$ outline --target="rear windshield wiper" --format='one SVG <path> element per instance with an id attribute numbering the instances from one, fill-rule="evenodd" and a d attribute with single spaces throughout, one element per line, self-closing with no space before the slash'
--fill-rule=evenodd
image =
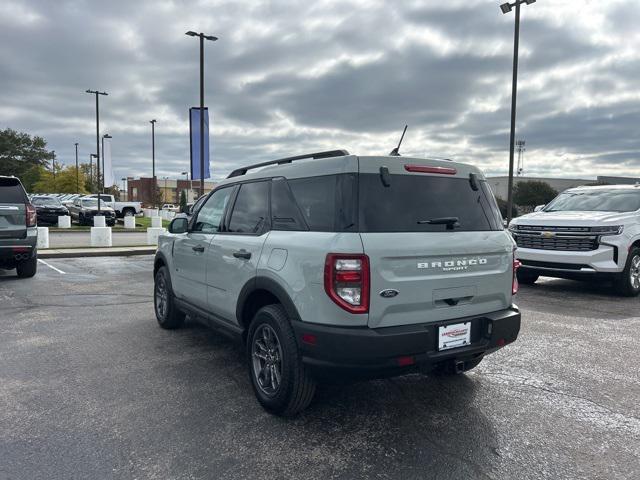
<path id="1" fill-rule="evenodd" d="M 446 225 L 447 229 L 451 230 L 457 226 L 459 226 L 459 217 L 438 217 L 440 218 L 435 218 L 427 220 L 421 220 L 416 223 L 421 225 L 425 224 L 434 225 Z"/>

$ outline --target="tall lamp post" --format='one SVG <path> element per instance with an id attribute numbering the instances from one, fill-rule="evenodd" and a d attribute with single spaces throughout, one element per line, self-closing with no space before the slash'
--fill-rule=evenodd
<path id="1" fill-rule="evenodd" d="M 156 202 L 156 191 L 157 185 L 155 171 L 155 127 L 156 119 L 153 119 L 149 122 L 152 126 L 152 186 L 152 200 L 154 204 L 154 208 L 159 206 L 155 204 Z"/>
<path id="2" fill-rule="evenodd" d="M 181 172 L 181 175 L 185 175 L 186 177 L 187 182 L 189 182 L 189 172 L 187 171 L 183 172 Z M 187 197 L 190 195 L 193 195 L 192 189 L 193 191 L 192 183 L 192 179 L 191 179 L 189 191 L 189 195 Z M 188 201 L 189 201 L 188 197 L 187 200 Z"/>
<path id="3" fill-rule="evenodd" d="M 204 195 L 204 40 L 215 41 L 219 39 L 215 36 L 205 35 L 203 32 L 197 33 L 193 31 L 187 31 L 186 35 L 194 37 L 199 37 L 200 53 L 200 111 L 199 109 L 200 117 L 200 183 L 201 195 Z"/>
<path id="4" fill-rule="evenodd" d="M 507 15 L 515 6 L 515 19 L 514 42 L 512 90 L 511 115 L 510 142 L 508 189 L 507 212 L 507 224 L 509 224 L 512 218 L 513 194 L 513 178 L 514 162 L 515 140 L 516 107 L 517 91 L 518 61 L 520 21 L 520 8 L 523 3 L 529 5 L 537 0 L 517 0 L 513 3 L 505 3 L 500 6 L 502 13 Z"/>
<path id="5" fill-rule="evenodd" d="M 102 138 L 102 170 L 103 176 L 101 181 L 99 177 L 99 181 L 101 182 L 100 190 L 100 193 L 104 193 L 104 176 L 105 172 L 104 165 L 104 139 L 109 139 L 113 138 L 112 136 L 108 134 L 104 134 Z"/>
<path id="6" fill-rule="evenodd" d="M 79 174 L 78 155 L 78 145 L 77 141 L 74 145 L 75 145 L 75 156 L 76 176 L 76 193 L 80 194 L 79 193 Z"/>
<path id="7" fill-rule="evenodd" d="M 86 89 L 86 93 L 95 95 L 96 107 L 96 142 L 97 158 L 96 162 L 97 164 L 97 168 L 98 184 L 100 184 L 100 142 L 99 119 L 99 95 L 107 96 L 108 93 L 95 90 Z M 99 193 L 98 195 L 98 215 L 101 211 L 101 201 Z"/>
<path id="8" fill-rule="evenodd" d="M 90 176 L 91 190 L 93 190 L 94 184 L 94 176 L 92 159 L 95 158 L 97 159 L 97 155 L 92 153 L 91 155 L 90 153 Z"/>

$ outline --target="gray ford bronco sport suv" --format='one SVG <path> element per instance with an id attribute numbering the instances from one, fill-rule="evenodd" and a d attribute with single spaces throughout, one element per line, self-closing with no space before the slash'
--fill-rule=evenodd
<path id="1" fill-rule="evenodd" d="M 37 271 L 37 215 L 35 207 L 31 204 L 19 179 L 15 177 L 0 176 L 0 268 L 7 269 L 16 269 L 18 277 L 25 278 L 33 277 Z"/>
<path id="2" fill-rule="evenodd" d="M 304 409 L 312 400 L 317 382 L 345 375 L 370 378 L 400 375 L 414 371 L 454 374 L 473 369 L 487 355 L 516 340 L 520 327 L 520 314 L 512 299 L 518 286 L 514 276 L 514 241 L 505 230 L 494 198 L 481 172 L 475 167 L 454 162 L 393 156 L 357 156 L 338 150 L 272 161 L 237 169 L 212 192 L 191 218 L 174 218 L 167 235 L 161 236 L 154 266 L 154 306 L 159 326 L 170 330 L 182 326 L 186 313 L 244 342 L 249 375 L 257 399 L 268 412 L 290 416 Z"/>

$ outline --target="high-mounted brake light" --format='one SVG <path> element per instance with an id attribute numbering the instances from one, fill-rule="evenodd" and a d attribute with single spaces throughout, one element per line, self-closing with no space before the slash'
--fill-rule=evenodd
<path id="1" fill-rule="evenodd" d="M 31 204 L 26 204 L 26 226 L 28 227 L 32 227 L 36 226 L 37 222 L 37 215 L 35 207 Z"/>
<path id="2" fill-rule="evenodd" d="M 457 169 L 450 167 L 429 166 L 408 164 L 404 166 L 405 170 L 409 172 L 422 173 L 427 173 L 449 175 L 454 175 L 457 173 Z"/>
<path id="3" fill-rule="evenodd" d="M 325 291 L 332 301 L 345 310 L 351 313 L 368 313 L 369 307 L 370 274 L 368 256 L 361 254 L 337 254 L 331 253 L 326 256 L 324 275 L 324 283 Z"/>
<path id="4" fill-rule="evenodd" d="M 512 288 L 512 295 L 518 294 L 517 293 L 519 289 L 519 283 L 517 277 L 517 271 L 520 267 L 521 266 L 521 262 L 519 260 L 515 259 L 515 252 L 514 250 L 513 267 Z"/>

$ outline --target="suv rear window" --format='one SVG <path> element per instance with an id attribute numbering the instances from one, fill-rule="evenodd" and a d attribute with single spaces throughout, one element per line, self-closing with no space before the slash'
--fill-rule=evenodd
<path id="1" fill-rule="evenodd" d="M 364 232 L 446 232 L 447 225 L 422 223 L 429 220 L 447 217 L 458 217 L 458 225 L 454 231 L 486 231 L 503 229 L 501 217 L 494 198 L 485 181 L 478 181 L 480 189 L 474 192 L 467 178 L 450 178 L 438 176 L 410 175 L 390 175 L 388 188 L 384 186 L 378 174 L 360 174 L 359 179 L 359 231 Z"/>
<path id="2" fill-rule="evenodd" d="M 14 178 L 0 178 L 0 203 L 20 203 L 22 204 L 27 203 L 27 198 L 24 190 L 19 180 Z"/>

